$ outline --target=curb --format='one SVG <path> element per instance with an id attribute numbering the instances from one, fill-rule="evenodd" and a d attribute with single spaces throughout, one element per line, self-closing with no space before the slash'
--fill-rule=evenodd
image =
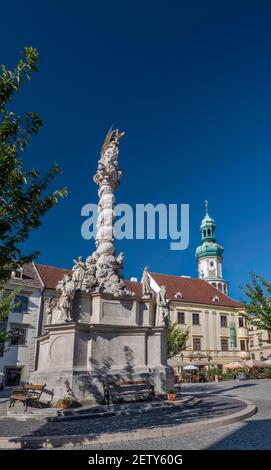
<path id="1" fill-rule="evenodd" d="M 186 434 L 214 428 L 231 424 L 245 419 L 250 417 L 256 413 L 257 408 L 252 402 L 237 398 L 246 405 L 245 409 L 233 414 L 225 416 L 224 418 L 213 418 L 196 422 L 179 425 L 172 427 L 168 426 L 154 429 L 142 429 L 129 432 L 124 432 L 108 434 L 101 434 L 98 436 L 87 434 L 82 434 L 55 436 L 45 436 L 24 438 L 12 437 L 0 437 L 0 449 L 48 449 L 56 447 L 74 446 L 79 444 L 84 445 L 102 444 L 147 439 L 160 438 Z"/>

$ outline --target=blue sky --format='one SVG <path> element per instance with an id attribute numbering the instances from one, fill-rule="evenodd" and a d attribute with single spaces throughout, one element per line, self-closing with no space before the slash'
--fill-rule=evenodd
<path id="1" fill-rule="evenodd" d="M 24 248 L 40 250 L 39 262 L 69 268 L 75 256 L 86 256 L 94 250 L 94 242 L 81 239 L 81 208 L 84 203 L 97 201 L 96 186 L 92 181 L 104 135 L 111 124 L 128 133 L 121 145 L 120 164 L 123 171 L 121 186 L 117 193 L 117 202 L 135 203 L 188 203 L 190 207 L 190 245 L 186 251 L 170 251 L 167 240 L 125 240 L 116 244 L 125 251 L 125 276 L 140 276 L 144 265 L 157 272 L 198 276 L 194 252 L 200 240 L 199 226 L 204 213 L 204 199 L 209 199 L 209 211 L 217 223 L 217 239 L 224 247 L 224 277 L 230 282 L 230 295 L 240 298 L 239 286 L 248 280 L 250 269 L 270 279 L 271 234 L 270 200 L 271 142 L 271 4 L 267 1 L 145 1 L 48 1 L 40 2 L 15 0 L 1 5 L 0 62 L 12 68 L 24 46 L 31 45 L 38 49 L 41 57 L 39 71 L 20 92 L 10 108 L 20 112 L 32 110 L 39 112 L 45 125 L 25 155 L 26 166 L 35 166 L 43 170 L 56 161 L 62 166 L 63 174 L 52 187 L 68 186 L 72 193 L 45 217 L 42 227 L 32 235 Z"/>

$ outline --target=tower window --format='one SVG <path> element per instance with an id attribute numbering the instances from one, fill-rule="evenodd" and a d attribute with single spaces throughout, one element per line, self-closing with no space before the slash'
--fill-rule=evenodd
<path id="1" fill-rule="evenodd" d="M 206 230 L 204 230 L 203 233 L 204 237 L 206 237 Z"/>
<path id="2" fill-rule="evenodd" d="M 208 234 L 209 237 L 211 234 L 211 232 L 209 228 L 207 232 Z"/>
<path id="3" fill-rule="evenodd" d="M 210 266 L 213 267 L 214 265 L 213 261 L 210 261 Z"/>

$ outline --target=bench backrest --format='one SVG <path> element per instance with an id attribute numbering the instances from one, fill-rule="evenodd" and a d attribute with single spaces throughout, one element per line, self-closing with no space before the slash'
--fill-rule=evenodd
<path id="1" fill-rule="evenodd" d="M 109 390 L 113 392 L 113 393 L 122 394 L 126 394 L 141 393 L 145 393 L 150 391 L 153 386 L 150 384 L 148 380 L 139 380 L 137 381 L 119 381 L 107 383 L 108 384 L 104 383 L 104 391 Z"/>
<path id="2" fill-rule="evenodd" d="M 27 390 L 35 391 L 39 392 L 43 392 L 44 388 L 45 388 L 46 384 L 27 384 L 23 387 Z"/>
<path id="3" fill-rule="evenodd" d="M 109 383 L 109 385 L 116 386 L 134 385 L 148 385 L 148 381 L 144 380 L 139 380 L 137 381 L 118 381 Z"/>

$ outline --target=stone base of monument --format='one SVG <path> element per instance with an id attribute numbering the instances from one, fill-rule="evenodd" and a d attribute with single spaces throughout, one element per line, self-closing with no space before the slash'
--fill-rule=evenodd
<path id="1" fill-rule="evenodd" d="M 101 402 L 103 398 L 103 382 L 148 380 L 153 383 L 157 394 L 166 394 L 173 385 L 173 370 L 167 364 L 167 331 L 165 326 L 155 326 L 155 317 L 154 302 L 150 299 L 132 298 L 121 300 L 117 300 L 113 297 L 96 294 L 89 296 L 78 294 L 76 299 L 74 317 L 79 321 L 72 323 L 62 323 L 46 326 L 44 334 L 38 338 L 38 368 L 31 376 L 30 381 L 34 383 L 46 383 L 46 389 L 54 389 L 54 400 L 70 395 L 81 402 Z"/>

